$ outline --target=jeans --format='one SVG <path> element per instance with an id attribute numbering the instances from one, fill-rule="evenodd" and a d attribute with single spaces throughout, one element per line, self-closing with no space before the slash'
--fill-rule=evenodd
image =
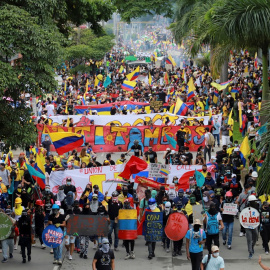
<path id="1" fill-rule="evenodd" d="M 148 249 L 149 255 L 153 255 L 155 251 L 156 242 L 148 242 Z"/>
<path id="2" fill-rule="evenodd" d="M 62 251 L 64 243 L 64 238 L 62 242 L 58 247 L 54 248 L 53 247 L 54 259 L 57 260 L 61 260 L 62 256 Z"/>
<path id="3" fill-rule="evenodd" d="M 4 259 L 8 259 L 8 255 L 13 253 L 14 244 L 14 240 L 13 238 L 11 239 L 6 239 L 1 241 L 2 243 L 2 249 L 3 257 Z"/>
<path id="4" fill-rule="evenodd" d="M 217 145 L 220 146 L 220 134 L 213 134 L 215 141 L 216 142 L 217 140 Z M 214 146 L 215 146 L 215 145 L 214 144 Z"/>
<path id="5" fill-rule="evenodd" d="M 223 222 L 224 224 L 224 228 L 222 232 L 223 240 L 223 241 L 227 241 L 227 230 L 228 232 L 228 243 L 227 243 L 229 247 L 231 245 L 232 241 L 233 228 L 234 222 Z"/>
<path id="6" fill-rule="evenodd" d="M 248 248 L 248 252 L 251 254 L 252 254 L 254 250 L 254 246 L 257 240 L 258 233 L 257 229 L 247 229 L 246 227 L 246 236 Z"/>
<path id="7" fill-rule="evenodd" d="M 190 252 L 190 257 L 192 266 L 192 270 L 199 270 L 201 269 L 200 265 L 203 258 L 203 252 L 195 253 Z"/>
<path id="8" fill-rule="evenodd" d="M 118 247 L 118 243 L 119 241 L 118 236 L 119 224 L 114 221 L 115 220 L 110 220 L 110 224 L 109 228 L 108 239 L 111 245 L 112 245 L 112 233 L 114 230 L 114 248 L 117 248 Z"/>
<path id="9" fill-rule="evenodd" d="M 219 234 L 215 234 L 211 235 L 207 234 L 206 243 L 206 245 L 209 253 L 210 255 L 211 251 L 212 242 L 214 242 L 214 246 L 215 245 L 219 247 Z"/>
<path id="10" fill-rule="evenodd" d="M 205 146 L 204 151 L 204 158 L 206 162 L 206 154 L 208 153 L 209 160 L 210 162 L 211 156 L 211 149 L 212 147 L 208 145 L 209 146 Z"/>

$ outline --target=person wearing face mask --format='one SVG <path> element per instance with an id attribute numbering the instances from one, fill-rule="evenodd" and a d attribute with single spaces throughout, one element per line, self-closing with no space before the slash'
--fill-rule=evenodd
<path id="1" fill-rule="evenodd" d="M 257 241 L 258 237 L 258 231 L 256 227 L 255 229 L 249 228 L 245 228 L 246 237 L 247 241 L 249 256 L 249 257 L 247 258 L 252 259 L 254 252 L 254 247 Z M 259 211 L 259 205 L 258 200 L 255 195 L 249 195 L 248 198 L 248 202 L 247 207 L 251 207 L 254 208 Z"/>
<path id="2" fill-rule="evenodd" d="M 104 196 L 99 190 L 99 189 L 98 185 L 94 185 L 93 187 L 93 191 L 89 194 L 88 198 L 89 202 L 91 202 L 93 197 L 93 194 L 97 194 L 98 196 L 98 201 L 101 202 L 105 199 L 105 198 L 107 194 L 107 192 L 105 193 L 105 197 Z"/>
<path id="3" fill-rule="evenodd" d="M 67 195 L 70 191 L 74 193 L 74 198 L 77 198 L 77 193 L 76 188 L 73 184 L 72 186 L 72 180 L 71 178 L 67 178 L 66 181 L 66 185 L 64 185 L 64 194 Z"/>
<path id="4" fill-rule="evenodd" d="M 79 203 L 83 205 L 87 203 L 88 197 L 89 195 L 92 191 L 92 184 L 90 183 L 86 185 L 85 189 L 82 194 L 79 201 L 81 202 Z"/>
<path id="5" fill-rule="evenodd" d="M 167 201 L 166 201 L 164 206 L 163 215 L 163 231 L 162 244 L 164 249 L 166 249 L 166 252 L 169 253 L 170 251 L 170 240 L 166 235 L 164 230 L 167 223 L 168 218 L 172 211 L 171 210 L 171 203 Z"/>
<path id="6" fill-rule="evenodd" d="M 66 225 L 65 216 L 60 214 L 59 209 L 60 211 L 60 207 L 58 205 L 54 204 L 52 207 L 52 213 L 49 217 L 48 221 L 48 225 L 55 225 L 58 229 L 58 227 L 62 229 L 62 230 L 64 234 L 64 227 L 66 227 Z M 58 247 L 54 248 L 53 247 L 54 260 L 54 264 L 62 265 L 62 252 L 64 241 L 62 241 L 62 242 Z"/>
<path id="7" fill-rule="evenodd" d="M 224 211 L 224 204 L 233 204 L 233 194 L 231 191 L 227 191 L 225 196 L 225 200 L 223 201 L 222 201 L 220 209 L 221 210 L 224 227 L 223 231 L 222 232 L 223 241 L 223 245 L 226 245 L 227 242 L 227 247 L 230 251 L 231 248 L 233 232 L 234 219 L 234 215 L 223 214 L 222 212 Z M 227 230 L 228 232 L 228 242 L 227 239 Z"/>
<path id="8" fill-rule="evenodd" d="M 201 172 L 205 178 L 207 175 L 207 166 L 204 164 L 202 167 L 202 171 Z"/>
<path id="9" fill-rule="evenodd" d="M 204 223 L 206 224 L 207 236 L 206 245 L 210 254 L 211 250 L 212 242 L 214 242 L 214 245 L 219 246 L 219 224 L 222 231 L 224 227 L 223 223 L 222 218 L 219 212 L 217 212 L 215 204 L 212 201 L 208 210 L 206 213 L 206 219 L 204 219 Z"/>
<path id="10" fill-rule="evenodd" d="M 215 245 L 213 245 L 211 249 L 211 254 L 205 255 L 201 263 L 201 270 L 211 269 L 212 270 L 224 270 L 225 268 L 224 260 L 223 258 L 219 256 L 219 247 Z M 207 266 L 206 268 L 204 264 L 207 264 Z"/>
<path id="11" fill-rule="evenodd" d="M 58 192 L 56 196 L 56 200 L 61 202 L 64 201 L 64 200 L 66 196 L 64 192 L 64 187 L 62 186 L 60 186 Z"/>
<path id="12" fill-rule="evenodd" d="M 184 198 L 184 191 L 183 189 L 179 189 L 178 191 L 178 195 L 173 201 L 174 206 L 179 210 L 180 210 L 185 207 L 185 206 L 188 202 L 188 200 L 185 196 Z"/>
<path id="13" fill-rule="evenodd" d="M 48 185 L 46 185 L 42 195 L 43 195 L 42 200 L 43 203 L 45 207 L 45 218 L 44 223 L 47 224 L 49 215 L 51 211 L 52 207 L 52 206 L 54 203 L 55 202 L 53 193 L 50 190 L 50 186 Z"/>
<path id="14" fill-rule="evenodd" d="M 169 186 L 168 197 L 171 202 L 176 198 L 177 194 L 176 189 L 175 191 L 175 186 L 176 185 L 172 184 Z"/>
<path id="15" fill-rule="evenodd" d="M 118 201 L 118 195 L 119 195 L 117 191 L 115 191 L 112 193 L 112 197 L 109 199 L 108 200 L 106 196 L 105 199 L 105 200 L 108 204 L 108 213 L 109 217 L 108 220 L 110 223 L 109 227 L 108 238 L 111 245 L 112 243 L 112 234 L 114 230 L 114 250 L 116 251 L 120 250 L 118 248 L 118 241 L 119 243 L 118 235 L 119 225 L 118 221 L 119 209 L 121 209 L 124 207 L 123 206 L 122 202 Z"/>
<path id="16" fill-rule="evenodd" d="M 260 233 L 263 243 L 263 247 L 265 251 L 266 254 L 269 254 L 269 247 L 270 231 L 270 213 L 269 202 L 265 201 L 264 201 L 261 208 L 260 213 Z"/>
<path id="17" fill-rule="evenodd" d="M 148 210 L 151 212 L 160 212 L 160 210 L 157 206 L 157 203 L 155 199 L 154 198 L 150 198 L 148 204 Z M 148 253 L 149 251 L 148 259 L 151 260 L 154 256 L 155 258 L 155 252 L 156 242 L 152 242 L 148 241 L 147 243 L 148 247 Z"/>
<path id="18" fill-rule="evenodd" d="M 44 220 L 45 218 L 44 205 L 42 202 L 42 200 L 37 200 L 35 204 L 36 204 L 34 216 L 35 228 L 35 233 L 36 235 L 39 239 L 42 249 L 45 249 L 46 247 L 43 242 L 42 238 L 42 234 L 44 229 Z"/>
<path id="19" fill-rule="evenodd" d="M 148 202 L 151 197 L 151 191 L 147 189 L 146 191 L 145 189 L 145 198 L 141 199 L 140 202 L 139 208 L 140 208 L 139 216 L 139 220 L 141 220 L 146 208 L 148 207 Z"/>
<path id="20" fill-rule="evenodd" d="M 206 211 L 208 211 L 211 202 L 209 196 L 210 198 L 209 191 L 204 191 L 203 193 L 203 197 L 202 199 L 204 200 L 199 201 L 199 203 L 204 205 L 205 212 Z"/>
<path id="21" fill-rule="evenodd" d="M 178 178 L 179 177 L 175 176 L 173 177 L 173 181 L 172 181 L 174 185 L 178 185 Z"/>
<path id="22" fill-rule="evenodd" d="M 162 203 L 163 197 L 166 196 L 167 196 L 165 189 L 165 186 L 160 186 L 160 190 L 156 196 L 155 195 L 156 202 L 157 200 L 157 205 L 163 204 Z"/>
<path id="23" fill-rule="evenodd" d="M 188 219 L 190 226 L 193 222 L 193 206 L 196 205 L 200 205 L 197 201 L 196 203 L 196 198 L 194 194 L 191 194 L 189 198 L 189 200 L 185 207 L 184 206 L 183 211 L 185 211 L 187 213 Z"/>
<path id="24" fill-rule="evenodd" d="M 215 182 L 212 177 L 210 172 L 207 172 L 207 174 L 205 178 L 205 182 L 204 185 L 207 186 L 211 186 L 213 188 L 215 186 Z"/>
<path id="25" fill-rule="evenodd" d="M 134 155 L 137 157 L 143 156 L 142 155 L 142 148 L 143 146 L 141 142 L 140 141 L 140 145 L 138 140 L 134 140 L 134 146 L 133 144 L 129 150 L 128 148 L 127 154 L 131 151 L 133 150 L 134 151 Z"/>
<path id="26" fill-rule="evenodd" d="M 192 269 L 192 270 L 196 270 L 200 269 L 200 265 L 202 260 L 203 254 L 203 245 L 206 241 L 206 235 L 205 231 L 201 228 L 202 225 L 200 220 L 196 218 L 193 224 L 193 228 L 189 229 L 186 234 L 185 239 L 186 237 L 186 253 L 187 259 L 191 261 Z"/>
<path id="27" fill-rule="evenodd" d="M 151 146 L 149 146 L 148 151 L 145 152 L 143 157 L 146 162 L 151 163 L 157 163 L 157 153 L 154 151 L 153 150 Z"/>
<path id="28" fill-rule="evenodd" d="M 217 151 L 216 156 L 216 160 L 219 166 L 222 162 L 223 158 L 228 158 L 227 147 L 227 145 L 223 145 L 222 148 L 222 150 L 221 151 Z"/>
<path id="29" fill-rule="evenodd" d="M 189 152 L 189 147 L 185 147 L 185 150 L 183 164 L 186 165 L 191 165 L 193 162 L 192 163 L 193 157 L 192 153 Z"/>
<path id="30" fill-rule="evenodd" d="M 123 185 L 122 188 L 122 192 L 119 194 L 118 199 L 122 204 L 124 203 L 125 199 L 130 198 L 132 198 L 132 202 L 133 201 L 133 197 L 132 195 L 128 193 L 128 187 L 125 185 Z M 133 202 L 132 203 L 131 205 L 133 206 Z"/>
<path id="31" fill-rule="evenodd" d="M 2 178 L 2 182 L 6 187 L 8 189 L 11 183 L 10 172 L 6 169 L 5 168 L 5 163 L 2 159 L 2 161 L 0 161 L 0 177 Z"/>
<path id="32" fill-rule="evenodd" d="M 179 150 L 177 151 L 180 151 L 181 147 L 184 147 L 184 143 L 186 138 L 186 132 L 184 130 L 184 126 L 182 125 L 180 129 L 177 131 L 176 136 L 177 146 L 178 144 Z"/>
<path id="33" fill-rule="evenodd" d="M 218 117 L 213 118 L 215 119 L 214 122 L 213 126 L 214 130 L 213 129 L 213 134 L 215 141 L 214 148 L 216 143 L 216 141 L 219 148 L 220 146 L 220 130 L 221 126 L 219 122 L 218 121 Z"/>
<path id="34" fill-rule="evenodd" d="M 110 246 L 109 241 L 107 238 L 103 238 L 102 240 L 102 244 L 100 249 L 96 251 L 96 252 L 93 259 L 92 265 L 92 269 L 95 270 L 115 270 L 115 258 L 113 250 L 110 249 Z"/>

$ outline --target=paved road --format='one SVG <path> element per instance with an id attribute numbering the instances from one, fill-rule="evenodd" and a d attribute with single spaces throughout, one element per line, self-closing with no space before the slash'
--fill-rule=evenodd
<path id="1" fill-rule="evenodd" d="M 168 270 L 179 269 L 181 266 L 181 270 L 191 270 L 191 263 L 186 258 L 185 247 L 182 248 L 183 254 L 184 255 L 173 258 L 170 253 L 166 253 L 160 243 L 157 244 L 156 251 L 156 257 L 149 261 L 147 258 L 147 248 L 144 244 L 144 240 L 142 236 L 139 236 L 135 243 L 135 248 L 136 260 L 124 260 L 125 254 L 125 249 L 120 246 L 120 250 L 115 253 L 116 261 L 116 269 L 126 269 L 130 270 L 147 269 L 161 269 Z M 270 266 L 270 255 L 265 255 L 262 246 L 262 242 L 259 238 L 258 244 L 255 248 L 255 254 L 253 259 L 249 260 L 248 255 L 246 239 L 245 237 L 239 237 L 239 221 L 236 219 L 234 226 L 234 231 L 232 249 L 228 251 L 227 247 L 222 245 L 222 239 L 220 234 L 220 255 L 225 259 L 225 269 L 238 270 L 242 269 L 249 270 L 260 269 L 260 268 L 257 262 L 259 255 L 262 255 L 262 260 L 266 265 Z M 74 270 L 78 269 L 83 270 L 90 270 L 93 257 L 95 252 L 92 248 L 93 244 L 91 242 L 89 249 L 88 258 L 87 260 L 79 258 L 78 254 L 74 254 L 72 262 L 66 258 L 61 269 L 64 270 Z M 207 254 L 206 249 L 203 254 Z"/>

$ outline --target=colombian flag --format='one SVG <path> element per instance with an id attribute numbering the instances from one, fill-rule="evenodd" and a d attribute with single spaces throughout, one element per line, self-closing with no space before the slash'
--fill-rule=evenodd
<path id="1" fill-rule="evenodd" d="M 250 148 L 249 144 L 248 137 L 246 136 L 241 144 L 239 151 L 240 149 L 240 157 L 243 163 L 244 168 L 246 164 L 246 158 L 250 153 Z"/>
<path id="2" fill-rule="evenodd" d="M 136 85 L 138 83 L 131 81 L 124 81 L 122 85 L 121 86 L 122 89 L 128 91 L 132 91 Z"/>
<path id="3" fill-rule="evenodd" d="M 166 58 L 165 62 L 166 60 L 166 64 L 171 64 L 172 66 L 172 63 L 170 59 L 168 58 Z"/>
<path id="4" fill-rule="evenodd" d="M 174 108 L 174 114 L 179 115 L 185 116 L 188 110 L 188 106 L 184 103 L 183 102 L 180 98 L 177 98 L 177 101 Z"/>
<path id="5" fill-rule="evenodd" d="M 169 77 L 167 72 L 165 72 L 164 79 L 164 80 L 167 86 L 170 82 L 169 81 Z"/>
<path id="6" fill-rule="evenodd" d="M 121 64 L 120 70 L 119 68 L 119 73 L 122 74 L 125 72 L 124 68 Z"/>
<path id="7" fill-rule="evenodd" d="M 165 169 L 161 168 L 159 173 L 165 176 L 168 176 L 169 175 L 169 171 Z"/>
<path id="8" fill-rule="evenodd" d="M 217 104 L 219 95 L 220 94 L 216 91 L 214 91 L 213 100 L 214 103 Z"/>
<path id="9" fill-rule="evenodd" d="M 133 240 L 137 238 L 137 210 L 135 209 L 120 209 L 119 212 L 118 220 L 119 224 L 119 231 L 118 235 L 119 239 L 126 240 Z"/>
<path id="10" fill-rule="evenodd" d="M 69 132 L 57 132 L 53 133 L 49 133 L 49 135 L 57 153 L 60 155 L 61 155 L 69 151 L 79 147 L 84 143 L 84 136 L 80 134 Z"/>
<path id="11" fill-rule="evenodd" d="M 194 85 L 193 78 L 191 77 L 188 83 L 188 90 L 187 97 L 187 101 L 191 99 L 191 98 L 195 96 L 194 92 L 196 89 Z"/>
<path id="12" fill-rule="evenodd" d="M 140 67 L 138 66 L 135 70 L 127 75 L 126 76 L 126 77 L 128 81 L 132 81 L 137 79 L 140 73 Z"/>

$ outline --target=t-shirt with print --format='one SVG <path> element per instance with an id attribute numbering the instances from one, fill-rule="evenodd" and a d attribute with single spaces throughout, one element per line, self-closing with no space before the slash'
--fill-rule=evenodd
<path id="1" fill-rule="evenodd" d="M 148 151 L 143 154 L 145 155 L 147 162 L 149 160 L 150 163 L 155 163 L 155 159 L 157 156 L 156 152 L 153 151 L 151 152 Z"/>
<path id="2" fill-rule="evenodd" d="M 140 149 L 141 151 L 142 149 L 141 145 L 137 145 L 137 146 L 134 145 L 130 148 L 134 151 L 134 155 L 138 157 L 139 157 L 140 153 Z"/>
<path id="3" fill-rule="evenodd" d="M 219 256 L 216 258 L 211 255 L 211 257 L 207 265 L 207 270 L 215 270 L 225 268 L 225 266 L 223 258 Z M 203 264 L 207 262 L 208 259 L 208 255 L 205 255 L 202 261 Z"/>
<path id="4" fill-rule="evenodd" d="M 96 265 L 96 269 L 99 270 L 110 270 L 112 269 L 111 264 L 112 260 L 115 259 L 114 252 L 111 250 L 110 249 L 108 253 L 104 253 L 102 250 L 97 250 L 99 251 L 96 251 L 94 258 L 95 259 L 97 260 Z"/>
<path id="5" fill-rule="evenodd" d="M 203 245 L 199 245 L 199 242 L 205 239 L 206 239 L 206 234 L 204 230 L 200 229 L 199 231 L 200 237 L 198 238 L 193 236 L 195 236 L 193 229 L 189 230 L 188 230 L 185 237 L 190 240 L 189 243 L 189 251 L 192 253 L 198 253 L 203 251 Z"/>

